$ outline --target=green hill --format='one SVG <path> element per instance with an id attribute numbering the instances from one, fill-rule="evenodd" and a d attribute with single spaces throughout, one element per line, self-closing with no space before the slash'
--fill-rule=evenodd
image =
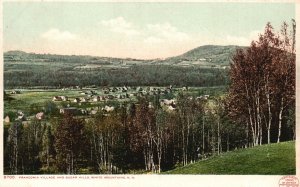
<path id="1" fill-rule="evenodd" d="M 210 45 L 204 45 L 191 50 L 181 55 L 174 57 L 169 58 L 164 61 L 171 63 L 173 63 L 172 62 L 176 64 L 181 62 L 184 61 L 196 61 L 205 62 L 211 64 L 225 65 L 229 65 L 232 56 L 236 51 L 239 48 L 245 48 L 245 47 L 229 45 L 228 46 Z"/>
<path id="2" fill-rule="evenodd" d="M 286 142 L 275 144 L 266 145 L 224 153 L 218 156 L 212 157 L 206 160 L 199 161 L 193 164 L 188 165 L 183 167 L 179 167 L 164 173 L 167 174 L 230 174 L 253 175 L 257 174 L 259 175 L 263 174 L 270 175 L 291 175 L 296 173 L 295 160 L 296 157 L 295 152 L 295 142 L 293 141 L 291 142 Z"/>

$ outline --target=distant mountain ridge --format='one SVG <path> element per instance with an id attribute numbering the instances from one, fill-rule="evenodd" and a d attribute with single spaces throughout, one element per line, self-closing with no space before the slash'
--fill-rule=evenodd
<path id="1" fill-rule="evenodd" d="M 174 64 L 181 65 L 185 65 L 191 63 L 202 65 L 216 65 L 229 66 L 230 62 L 232 56 L 238 48 L 244 48 L 246 47 L 231 45 L 224 46 L 216 45 L 205 45 L 193 49 L 184 53 L 181 55 L 167 58 L 163 60 L 159 59 L 147 60 L 128 58 L 103 57 L 92 56 L 86 55 L 65 55 L 47 54 L 43 54 L 27 53 L 23 51 L 15 50 L 17 51 L 12 51 L 4 52 L 4 61 L 10 61 L 26 59 L 43 59 L 46 61 L 70 61 L 86 63 L 98 63 L 96 62 L 102 63 L 103 61 L 112 63 L 115 62 L 126 61 L 142 63 L 161 64 L 171 65 Z"/>

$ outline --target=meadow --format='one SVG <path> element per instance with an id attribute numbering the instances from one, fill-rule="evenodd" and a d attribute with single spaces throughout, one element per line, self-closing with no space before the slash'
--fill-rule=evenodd
<path id="1" fill-rule="evenodd" d="M 235 150 L 230 152 L 226 152 L 216 156 L 187 165 L 183 167 L 178 167 L 173 170 L 163 173 L 166 174 L 200 174 L 213 175 L 217 174 L 226 175 L 289 175 L 296 175 L 295 157 L 295 141 L 289 141 L 276 144 L 265 145 L 257 147 L 253 147 L 246 149 Z"/>

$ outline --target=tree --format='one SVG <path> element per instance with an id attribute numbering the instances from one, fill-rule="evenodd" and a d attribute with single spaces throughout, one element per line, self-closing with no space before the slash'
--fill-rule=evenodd
<path id="1" fill-rule="evenodd" d="M 238 49 L 232 60 L 230 74 L 231 82 L 229 95 L 231 115 L 238 124 L 244 121 L 252 135 L 252 141 L 253 145 L 261 145 L 264 141 L 271 143 L 271 128 L 278 128 L 277 141 L 278 143 L 280 140 L 282 121 L 282 117 L 287 107 L 294 102 L 295 92 L 295 58 L 293 37 L 289 36 L 287 30 L 288 26 L 284 22 L 281 34 L 275 34 L 270 23 L 267 23 L 264 34 L 260 35 L 259 40 L 251 43 L 250 47 L 244 50 Z"/>
<path id="2" fill-rule="evenodd" d="M 5 159 L 8 163 L 5 164 L 9 166 L 9 170 L 10 174 L 19 174 L 24 173 L 24 167 L 22 159 L 22 153 L 24 153 L 23 136 L 23 126 L 21 122 L 17 121 L 11 125 L 8 131 L 8 136 L 6 150 Z"/>
<path id="3" fill-rule="evenodd" d="M 201 116 L 202 118 L 204 113 L 203 106 L 204 106 L 202 102 L 197 102 L 195 98 L 187 94 L 181 93 L 180 93 L 177 98 L 177 110 L 179 125 L 180 137 L 182 153 L 182 164 L 185 165 L 189 163 L 187 162 L 193 162 L 195 161 L 197 157 L 197 152 L 196 154 L 197 147 L 201 147 L 195 142 L 195 137 L 199 136 L 197 129 L 199 129 L 199 123 Z"/>
<path id="4" fill-rule="evenodd" d="M 45 131 L 42 138 L 41 159 L 44 163 L 46 163 L 47 168 L 51 167 L 50 166 L 50 161 L 52 157 L 53 159 L 54 153 L 54 137 L 52 133 L 51 126 L 49 125 L 45 125 Z"/>
<path id="5" fill-rule="evenodd" d="M 43 126 L 40 121 L 36 120 L 34 120 L 28 124 L 24 130 L 24 134 L 26 153 L 22 156 L 26 162 L 26 167 L 30 172 L 34 172 L 38 171 L 41 165 L 41 161 L 39 155 L 39 154 L 41 150 L 42 137 L 43 137 L 44 130 Z"/>
<path id="6" fill-rule="evenodd" d="M 50 116 L 54 116 L 58 114 L 59 114 L 59 110 L 57 106 L 54 102 L 50 101 L 46 101 L 44 104 L 44 110 L 45 114 Z"/>
<path id="7" fill-rule="evenodd" d="M 70 113 L 66 113 L 57 127 L 55 133 L 55 149 L 57 154 L 56 161 L 57 168 L 62 172 L 68 174 L 76 174 L 78 167 L 78 162 L 80 158 L 82 151 L 85 146 L 84 123 L 82 120 L 74 118 Z"/>
<path id="8" fill-rule="evenodd" d="M 139 102 L 134 120 L 134 124 L 137 131 L 137 138 L 134 142 L 135 149 L 143 150 L 142 151 L 144 157 L 145 169 L 145 170 L 154 172 L 155 170 L 154 155 L 154 134 L 155 116 L 153 108 L 149 108 L 149 102 L 146 98 L 141 98 Z"/>
<path id="9" fill-rule="evenodd" d="M 163 154 L 163 150 L 169 142 L 170 138 L 168 118 L 167 113 L 161 109 L 159 109 L 155 111 L 155 118 L 154 135 L 153 142 L 155 143 L 157 159 L 157 164 L 158 168 L 157 169 L 159 174 L 161 172 L 162 158 Z"/>

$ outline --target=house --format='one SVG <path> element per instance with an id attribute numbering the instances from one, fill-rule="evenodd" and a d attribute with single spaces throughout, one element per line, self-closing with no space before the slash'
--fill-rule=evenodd
<path id="1" fill-rule="evenodd" d="M 66 96 L 54 96 L 52 100 L 53 101 L 68 101 L 68 97 Z"/>
<path id="2" fill-rule="evenodd" d="M 18 94 L 22 93 L 18 90 L 14 90 L 9 93 L 13 94 Z"/>
<path id="3" fill-rule="evenodd" d="M 177 109 L 173 106 L 173 105 L 169 105 L 167 109 L 170 111 L 173 111 Z"/>
<path id="4" fill-rule="evenodd" d="M 140 92 L 144 90 L 140 87 L 137 87 L 136 90 L 138 92 Z"/>
<path id="5" fill-rule="evenodd" d="M 60 109 L 60 113 L 63 114 L 68 113 L 73 114 L 77 114 L 78 113 L 78 109 L 74 107 L 69 107 L 71 108 L 64 108 Z"/>
<path id="6" fill-rule="evenodd" d="M 148 108 L 154 108 L 153 104 L 154 103 L 150 102 L 149 101 Z"/>
<path id="7" fill-rule="evenodd" d="M 95 96 L 92 101 L 95 102 L 97 102 L 101 100 L 100 96 Z"/>
<path id="8" fill-rule="evenodd" d="M 199 100 L 207 100 L 209 97 L 209 95 L 202 95 L 204 96 L 200 96 L 195 99 Z"/>
<path id="9" fill-rule="evenodd" d="M 172 91 L 172 89 L 170 88 L 166 88 L 168 89 L 165 89 L 164 93 L 165 91 L 165 94 L 173 92 Z"/>
<path id="10" fill-rule="evenodd" d="M 94 102 L 103 101 L 105 100 L 105 97 L 103 96 L 95 96 L 93 99 Z"/>
<path id="11" fill-rule="evenodd" d="M 57 96 L 54 96 L 52 100 L 53 101 L 62 101 L 61 97 Z"/>
<path id="12" fill-rule="evenodd" d="M 129 97 L 132 97 L 137 96 L 137 93 L 131 93 L 130 92 Z"/>
<path id="13" fill-rule="evenodd" d="M 80 101 L 80 99 L 78 98 L 76 98 L 72 101 L 75 103 L 79 103 Z"/>
<path id="14" fill-rule="evenodd" d="M 17 117 L 16 120 L 25 121 L 26 120 L 25 115 L 22 111 L 18 111 L 17 113 Z"/>
<path id="15" fill-rule="evenodd" d="M 119 90 L 115 87 L 114 87 L 110 90 L 113 92 L 117 92 Z"/>
<path id="16" fill-rule="evenodd" d="M 175 105 L 175 99 L 169 99 L 171 100 L 166 99 L 162 99 L 164 100 L 161 100 L 160 104 L 163 105 L 173 105 L 171 104 Z"/>
<path id="17" fill-rule="evenodd" d="M 88 114 L 88 111 L 85 109 L 81 109 L 81 114 L 86 115 Z"/>
<path id="18" fill-rule="evenodd" d="M 186 87 L 185 85 L 182 89 L 182 91 L 187 91 L 188 89 L 187 85 Z"/>
<path id="19" fill-rule="evenodd" d="M 80 98 L 80 102 L 88 102 L 89 98 Z"/>
<path id="20" fill-rule="evenodd" d="M 102 109 L 103 111 L 107 112 L 111 112 L 115 109 L 114 108 L 113 106 L 107 106 L 107 105 L 103 108 Z"/>
<path id="21" fill-rule="evenodd" d="M 10 123 L 10 117 L 8 116 L 7 115 L 4 119 L 5 124 L 6 123 Z"/>
<path id="22" fill-rule="evenodd" d="M 149 90 L 151 92 L 157 91 L 157 88 L 153 87 L 150 87 Z"/>
<path id="23" fill-rule="evenodd" d="M 125 95 L 118 94 L 117 97 L 119 99 L 125 99 Z"/>
<path id="24" fill-rule="evenodd" d="M 92 95 L 96 95 L 97 93 L 93 90 L 91 90 L 90 93 Z"/>
<path id="25" fill-rule="evenodd" d="M 99 111 L 95 110 L 92 110 L 91 109 L 90 114 L 94 115 Z"/>
<path id="26" fill-rule="evenodd" d="M 114 96 L 112 95 L 108 95 L 107 94 L 106 99 L 114 99 Z"/>
<path id="27" fill-rule="evenodd" d="M 128 88 L 124 86 L 123 88 L 122 86 L 122 92 L 127 92 L 128 90 Z"/>
<path id="28" fill-rule="evenodd" d="M 60 96 L 63 102 L 64 101 L 68 101 L 68 97 L 66 96 Z"/>
<path id="29" fill-rule="evenodd" d="M 44 112 L 40 112 L 36 114 L 36 119 L 40 120 L 44 119 L 44 116 L 45 118 Z"/>
<path id="30" fill-rule="evenodd" d="M 19 116 L 15 119 L 17 120 L 24 121 L 26 120 L 26 117 L 23 115 L 24 116 Z"/>
<path id="31" fill-rule="evenodd" d="M 103 88 L 104 95 L 105 94 L 109 94 L 110 90 L 109 88 Z"/>

